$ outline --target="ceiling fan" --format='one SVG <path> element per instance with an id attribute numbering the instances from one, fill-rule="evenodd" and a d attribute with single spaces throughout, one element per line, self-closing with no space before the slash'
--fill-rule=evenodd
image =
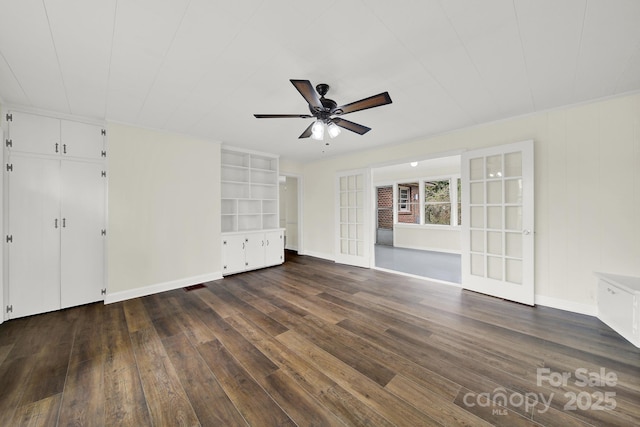
<path id="1" fill-rule="evenodd" d="M 362 135 L 367 133 L 371 128 L 334 116 L 339 116 L 392 103 L 389 93 L 385 92 L 344 105 L 338 106 L 336 102 L 325 97 L 329 90 L 329 85 L 321 82 L 314 89 L 310 81 L 290 79 L 292 83 L 307 102 L 311 115 L 307 114 L 253 114 L 257 118 L 316 118 L 316 120 L 308 126 L 299 138 L 310 138 L 323 140 L 325 125 L 332 139 L 340 133 L 340 127 Z"/>

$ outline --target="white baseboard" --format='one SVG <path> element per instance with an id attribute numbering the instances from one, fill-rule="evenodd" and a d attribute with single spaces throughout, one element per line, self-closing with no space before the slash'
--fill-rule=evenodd
<path id="1" fill-rule="evenodd" d="M 592 316 L 597 316 L 598 312 L 596 305 L 589 305 L 556 298 L 539 295 L 535 295 L 535 303 L 539 305 L 562 310 Z"/>
<path id="2" fill-rule="evenodd" d="M 401 248 L 426 251 L 437 252 L 438 252 L 461 255 L 461 251 L 459 250 L 454 250 L 444 249 L 436 247 L 430 247 L 406 245 L 401 246 L 397 245 L 392 246 L 396 248 Z"/>
<path id="3" fill-rule="evenodd" d="M 108 304 L 146 296 L 158 293 L 215 280 L 222 279 L 221 271 L 207 274 L 180 279 L 162 283 L 155 284 L 133 289 L 111 293 L 107 292 L 104 303 Z"/>

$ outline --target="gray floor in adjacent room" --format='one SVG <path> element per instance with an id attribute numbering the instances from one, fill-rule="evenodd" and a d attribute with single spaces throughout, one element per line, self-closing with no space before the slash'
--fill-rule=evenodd
<path id="1" fill-rule="evenodd" d="M 461 255 L 447 253 L 400 248 L 375 244 L 375 263 L 376 267 L 387 269 L 454 283 L 461 284 Z"/>

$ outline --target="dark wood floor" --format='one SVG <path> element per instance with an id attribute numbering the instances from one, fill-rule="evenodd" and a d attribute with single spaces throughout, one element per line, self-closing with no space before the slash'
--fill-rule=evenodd
<path id="1" fill-rule="evenodd" d="M 483 425 L 630 426 L 640 424 L 640 352 L 596 319 L 542 307 L 530 308 L 445 286 L 371 270 L 347 267 L 308 257 L 291 256 L 283 266 L 232 276 L 193 291 L 178 290 L 105 306 L 96 304 L 6 322 L 0 326 L 0 426 L 26 425 L 211 426 L 360 426 Z M 563 385 L 552 386 L 563 373 L 571 375 Z M 582 386 L 582 377 L 591 377 L 591 385 Z M 546 373 L 537 379 L 537 368 L 547 368 Z M 596 384 L 596 378 L 610 384 Z"/>

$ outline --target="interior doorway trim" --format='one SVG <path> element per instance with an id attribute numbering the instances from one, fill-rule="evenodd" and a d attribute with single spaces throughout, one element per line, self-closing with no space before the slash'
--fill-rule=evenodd
<path id="1" fill-rule="evenodd" d="M 279 175 L 281 176 L 293 178 L 297 179 L 297 208 L 298 240 L 298 254 L 305 255 L 304 246 L 304 240 L 303 236 L 304 224 L 303 225 L 304 217 L 304 213 L 303 209 L 304 205 L 303 198 L 304 179 L 302 175 L 293 173 L 289 173 L 280 171 Z"/>

